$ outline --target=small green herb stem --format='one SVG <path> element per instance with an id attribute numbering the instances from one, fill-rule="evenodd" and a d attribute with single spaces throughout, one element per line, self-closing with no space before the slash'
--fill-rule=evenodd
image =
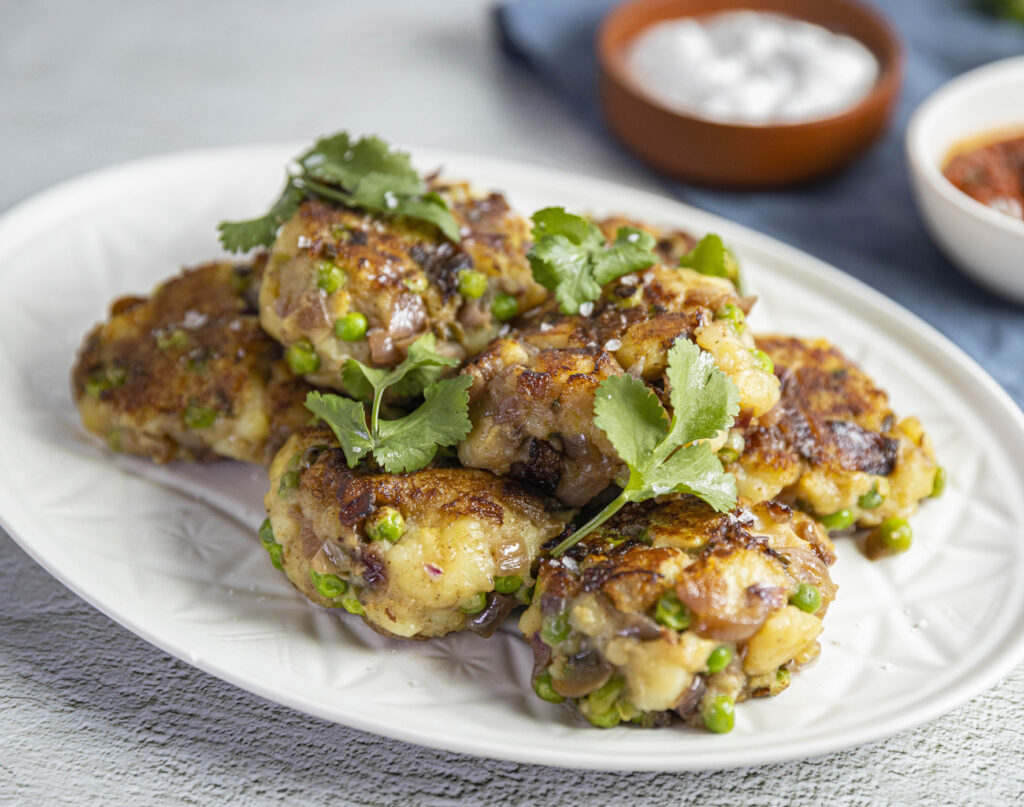
<path id="1" fill-rule="evenodd" d="M 627 490 L 623 490 L 617 498 L 610 503 L 579 529 L 555 547 L 551 554 L 556 559 L 579 542 L 584 537 L 598 528 L 610 518 L 629 501 Z"/>
<path id="2" fill-rule="evenodd" d="M 383 388 L 375 389 L 371 415 L 370 427 L 372 439 L 376 445 L 379 440 L 379 415 L 383 392 Z"/>
<path id="3" fill-rule="evenodd" d="M 319 196 L 335 201 L 350 207 L 355 206 L 355 201 L 351 195 L 311 179 L 307 176 L 303 175 L 298 177 L 293 177 L 293 181 L 298 180 L 305 188 Z"/>

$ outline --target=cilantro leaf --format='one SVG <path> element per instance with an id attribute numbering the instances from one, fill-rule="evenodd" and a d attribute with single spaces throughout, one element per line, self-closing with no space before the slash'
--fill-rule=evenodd
<path id="1" fill-rule="evenodd" d="M 347 188 L 353 195 L 381 199 L 386 190 L 406 196 L 424 192 L 424 183 L 413 167 L 408 154 L 395 150 L 379 137 L 367 136 L 354 143 L 346 132 L 319 139 L 312 149 L 299 159 L 308 176 L 321 181 Z"/>
<path id="2" fill-rule="evenodd" d="M 224 247 L 233 252 L 246 251 L 255 247 L 272 245 L 280 225 L 294 214 L 308 195 L 378 214 L 399 216 L 428 222 L 438 228 L 444 236 L 457 243 L 460 239 L 460 227 L 441 196 L 426 192 L 426 184 L 413 167 L 408 154 L 391 148 L 383 139 L 371 136 L 354 141 L 347 133 L 342 132 L 318 140 L 313 147 L 297 159 L 299 171 L 290 175 L 284 192 L 266 216 L 243 222 L 222 222 L 218 227 Z"/>
<path id="3" fill-rule="evenodd" d="M 534 279 L 543 286 L 553 291 L 562 311 L 568 314 L 577 314 L 582 303 L 598 299 L 602 288 L 593 278 L 588 252 L 562 235 L 551 235 L 537 241 L 528 254 Z"/>
<path id="4" fill-rule="evenodd" d="M 649 234 L 634 228 L 619 228 L 615 242 L 608 246 L 601 230 L 594 224 L 559 207 L 550 207 L 538 211 L 532 216 L 534 245 L 527 255 L 536 281 L 553 292 L 564 314 L 578 314 L 581 305 L 599 298 L 602 285 L 631 272 L 646 268 L 658 261 L 653 249 L 656 241 Z"/>
<path id="5" fill-rule="evenodd" d="M 680 258 L 679 267 L 693 269 L 702 274 L 730 279 L 739 290 L 740 278 L 739 265 L 733 253 L 724 244 L 720 236 L 716 234 L 709 234 L 704 236 L 690 252 Z"/>
<path id="6" fill-rule="evenodd" d="M 419 198 L 402 198 L 393 212 L 398 215 L 421 220 L 434 224 L 449 240 L 458 243 L 461 238 L 459 223 L 454 219 L 442 197 L 436 193 L 430 192 Z"/>
<path id="7" fill-rule="evenodd" d="M 373 446 L 373 441 L 367 427 L 364 408 L 359 402 L 333 394 L 324 395 L 317 392 L 309 392 L 304 403 L 308 409 L 327 423 L 337 438 L 343 450 L 349 466 L 354 467 L 362 459 L 371 453 Z"/>
<path id="8" fill-rule="evenodd" d="M 225 249 L 231 252 L 246 252 L 258 246 L 271 245 L 281 224 L 293 216 L 306 196 L 305 191 L 298 187 L 293 179 L 289 179 L 281 195 L 266 215 L 255 219 L 236 222 L 221 222 L 218 226 L 221 241 Z"/>
<path id="9" fill-rule="evenodd" d="M 640 501 L 669 493 L 692 494 L 702 499 L 719 512 L 727 511 L 736 505 L 737 493 L 736 481 L 733 474 L 724 472 L 722 463 L 707 443 L 696 443 L 680 448 L 660 465 L 653 465 L 644 476 L 644 486 L 630 496 L 630 501 Z"/>
<path id="10" fill-rule="evenodd" d="M 669 350 L 665 375 L 669 388 L 669 399 L 673 409 L 673 419 L 669 434 L 676 445 L 685 445 L 694 441 L 713 438 L 720 430 L 728 427 L 739 412 L 738 391 L 734 383 L 715 364 L 712 356 L 688 340 L 678 339 Z"/>
<path id="11" fill-rule="evenodd" d="M 738 391 L 733 383 L 698 346 L 680 338 L 669 351 L 666 375 L 673 412 L 670 420 L 654 392 L 641 380 L 628 375 L 610 376 L 599 385 L 594 402 L 594 421 L 605 433 L 628 469 L 628 476 L 618 497 L 572 535 L 555 548 L 551 554 L 558 557 L 606 521 L 627 503 L 637 502 L 672 493 L 694 494 L 720 512 L 735 507 L 737 494 L 735 477 L 726 471 L 708 441 L 731 426 L 738 411 Z"/>
<path id="12" fill-rule="evenodd" d="M 357 390 L 372 402 L 368 421 L 363 403 L 336 395 L 308 394 L 306 404 L 308 408 L 327 422 L 342 446 L 348 465 L 353 468 L 370 454 L 389 473 L 418 470 L 432 460 L 439 446 L 454 445 L 472 429 L 468 414 L 468 389 L 473 381 L 468 375 L 437 381 L 444 368 L 457 365 L 459 360 L 437 353 L 435 336 L 427 333 L 409 346 L 407 358 L 394 369 L 371 368 L 353 359 L 347 361 L 342 376 L 347 388 Z M 409 415 L 393 420 L 381 420 L 380 415 L 383 393 L 390 387 L 406 390 L 409 395 L 423 393 L 425 401 Z"/>
<path id="13" fill-rule="evenodd" d="M 608 377 L 600 386 L 595 396 L 594 421 L 609 437 L 621 459 L 631 466 L 638 466 L 650 455 L 667 434 L 669 423 L 664 409 L 652 389 L 640 379 L 626 374 Z"/>
<path id="14" fill-rule="evenodd" d="M 415 395 L 420 393 L 430 384 L 438 379 L 443 368 L 457 366 L 460 362 L 456 358 L 439 353 L 436 349 L 436 335 L 429 333 L 420 337 L 409 345 L 406 358 L 394 368 L 390 369 L 371 368 L 353 359 L 347 360 L 341 374 L 346 387 L 364 388 L 368 382 L 374 393 L 394 385 L 398 393 L 406 395 Z"/>
<path id="15" fill-rule="evenodd" d="M 585 218 L 569 213 L 563 207 L 549 207 L 540 210 L 533 214 L 532 219 L 533 225 L 532 235 L 535 241 L 539 241 L 546 235 L 561 235 L 576 245 L 590 249 L 598 249 L 604 246 L 605 242 L 604 236 L 600 229 Z"/>
<path id="16" fill-rule="evenodd" d="M 397 420 L 380 422 L 380 441 L 374 452 L 374 457 L 389 473 L 416 470 L 425 466 L 433 459 L 438 446 L 456 444 L 468 434 L 472 427 L 468 414 L 468 391 L 473 379 L 465 374 L 454 377 L 433 383 L 424 390 L 424 403 L 408 415 Z"/>
<path id="17" fill-rule="evenodd" d="M 630 227 L 621 227 L 617 229 L 616 239 L 608 249 L 597 253 L 594 257 L 594 276 L 598 283 L 603 285 L 626 274 L 648 268 L 657 260 L 653 251 L 656 244 L 655 238 L 645 231 Z"/>

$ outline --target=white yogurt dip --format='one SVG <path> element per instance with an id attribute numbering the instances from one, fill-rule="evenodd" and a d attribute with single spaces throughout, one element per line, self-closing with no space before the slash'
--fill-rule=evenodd
<path id="1" fill-rule="evenodd" d="M 751 11 L 738 11 L 664 21 L 645 30 L 628 46 L 627 61 L 632 74 L 649 95 L 670 109 L 717 121 L 744 124 L 795 123 L 828 117 L 849 109 L 869 94 L 879 75 L 879 61 L 863 43 L 814 24 L 783 15 Z"/>

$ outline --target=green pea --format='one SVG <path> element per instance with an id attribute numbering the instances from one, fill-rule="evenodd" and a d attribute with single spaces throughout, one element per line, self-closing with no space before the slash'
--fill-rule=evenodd
<path id="1" fill-rule="evenodd" d="M 110 385 L 106 378 L 97 374 L 86 381 L 84 386 L 86 394 L 93 397 L 99 397 L 102 392 L 110 389 Z"/>
<path id="2" fill-rule="evenodd" d="M 320 366 L 320 360 L 311 343 L 308 339 L 303 339 L 294 343 L 287 348 L 285 356 L 288 365 L 295 375 L 303 375 L 316 372 Z"/>
<path id="3" fill-rule="evenodd" d="M 736 461 L 740 455 L 735 449 L 725 446 L 717 452 L 717 456 L 723 464 L 728 464 Z"/>
<path id="4" fill-rule="evenodd" d="M 372 540 L 376 541 L 383 540 L 393 543 L 398 541 L 405 532 L 404 518 L 398 510 L 389 506 L 385 506 L 378 509 L 374 516 L 368 521 L 365 528 L 367 536 Z"/>
<path id="5" fill-rule="evenodd" d="M 279 544 L 275 544 L 268 549 L 272 564 L 277 570 L 283 570 L 283 547 Z"/>
<path id="6" fill-rule="evenodd" d="M 854 524 L 856 517 L 852 510 L 848 509 L 842 509 L 831 514 L 824 516 L 819 519 L 820 523 L 829 531 L 836 531 L 846 529 L 850 527 Z"/>
<path id="7" fill-rule="evenodd" d="M 283 550 L 282 546 L 276 541 L 269 517 L 261 525 L 258 533 L 261 543 L 270 556 L 273 566 L 279 570 L 283 568 L 282 558 Z"/>
<path id="8" fill-rule="evenodd" d="M 494 590 L 501 594 L 511 594 L 516 592 L 522 585 L 522 578 L 517 575 L 512 575 L 508 576 L 497 576 L 494 580 Z"/>
<path id="9" fill-rule="evenodd" d="M 349 613 L 357 615 L 361 615 L 365 613 L 365 610 L 362 604 L 354 597 L 347 597 L 341 601 L 342 607 Z"/>
<path id="10" fill-rule="evenodd" d="M 601 714 L 591 713 L 586 716 L 589 722 L 596 727 L 607 728 L 613 727 L 617 725 L 621 722 L 621 716 L 619 712 L 615 707 Z"/>
<path id="11" fill-rule="evenodd" d="M 768 354 L 761 350 L 757 349 L 751 349 L 750 353 L 754 359 L 757 366 L 764 372 L 769 374 L 774 373 L 774 363 Z"/>
<path id="12" fill-rule="evenodd" d="M 189 342 L 189 338 L 185 331 L 176 328 L 172 333 L 161 336 L 157 338 L 157 347 L 161 350 L 166 350 L 174 348 L 181 348 L 187 346 Z"/>
<path id="13" fill-rule="evenodd" d="M 729 733 L 734 727 L 735 704 L 733 699 L 726 695 L 716 695 L 706 701 L 703 705 L 701 711 L 704 724 L 706 728 L 715 733 Z"/>
<path id="14" fill-rule="evenodd" d="M 776 684 L 781 689 L 788 687 L 791 680 L 791 673 L 789 669 L 785 667 L 781 667 L 777 669 L 776 678 Z"/>
<path id="15" fill-rule="evenodd" d="M 345 341 L 352 342 L 359 341 L 365 336 L 368 326 L 368 319 L 361 313 L 353 311 L 336 320 L 334 326 L 334 331 L 337 337 Z"/>
<path id="16" fill-rule="evenodd" d="M 739 307 L 731 303 L 727 303 L 719 308 L 715 312 L 715 318 L 721 320 L 728 321 L 738 332 L 743 330 L 745 326 L 745 314 Z"/>
<path id="17" fill-rule="evenodd" d="M 506 321 L 512 319 L 518 314 L 519 308 L 516 298 L 511 295 L 502 293 L 496 295 L 491 305 L 491 311 L 493 316 L 500 321 Z"/>
<path id="18" fill-rule="evenodd" d="M 109 367 L 111 368 L 101 369 L 93 372 L 85 384 L 85 389 L 86 393 L 94 397 L 98 397 L 100 393 L 108 390 L 112 388 L 123 386 L 127 377 L 127 372 L 123 367 Z"/>
<path id="19" fill-rule="evenodd" d="M 198 405 L 194 403 L 189 403 L 183 415 L 184 424 L 191 429 L 199 430 L 211 427 L 216 421 L 219 413 L 213 408 Z"/>
<path id="20" fill-rule="evenodd" d="M 655 621 L 664 626 L 677 631 L 682 631 L 689 627 L 691 620 L 689 609 L 680 601 L 674 591 L 668 590 L 658 600 L 655 609 Z"/>
<path id="21" fill-rule="evenodd" d="M 515 594 L 517 602 L 524 605 L 530 605 L 533 599 L 535 588 L 534 586 L 525 587 L 525 586 L 519 589 Z"/>
<path id="22" fill-rule="evenodd" d="M 405 278 L 405 284 L 409 291 L 414 294 L 422 294 L 429 286 L 429 281 L 425 276 L 421 275 Z"/>
<path id="23" fill-rule="evenodd" d="M 552 677 L 550 672 L 546 671 L 538 677 L 534 684 L 535 693 L 543 700 L 553 703 L 560 703 L 565 701 L 565 697 L 557 693 L 554 689 L 552 683 Z"/>
<path id="24" fill-rule="evenodd" d="M 283 474 L 278 488 L 278 495 L 283 497 L 299 486 L 301 479 L 301 472 L 292 470 Z"/>
<path id="25" fill-rule="evenodd" d="M 892 517 L 884 521 L 869 534 L 866 544 L 866 550 L 869 557 L 873 559 L 879 557 L 898 554 L 907 551 L 911 545 L 914 531 L 908 521 L 902 518 Z"/>
<path id="26" fill-rule="evenodd" d="M 571 631 L 571 627 L 569 619 L 569 614 L 567 610 L 562 610 L 554 614 L 545 614 L 542 620 L 541 638 L 547 645 L 552 646 L 558 645 L 568 637 Z"/>
<path id="27" fill-rule="evenodd" d="M 858 499 L 858 505 L 861 509 L 868 510 L 873 510 L 880 506 L 883 502 L 885 498 L 878 492 L 877 483 L 866 493 Z"/>
<path id="28" fill-rule="evenodd" d="M 337 575 L 328 573 L 321 574 L 311 568 L 310 571 L 310 577 L 317 592 L 322 596 L 328 599 L 334 599 L 343 595 L 348 592 L 348 583 Z"/>
<path id="29" fill-rule="evenodd" d="M 615 676 L 607 681 L 604 685 L 592 692 L 587 697 L 588 709 L 591 714 L 602 715 L 612 710 L 625 688 L 625 680 L 619 676 Z"/>
<path id="30" fill-rule="evenodd" d="M 315 267 L 317 272 L 317 283 L 318 287 L 327 293 L 330 294 L 345 285 L 347 281 L 347 276 L 341 268 L 331 261 L 325 260 L 320 260 L 315 263 Z"/>
<path id="31" fill-rule="evenodd" d="M 487 606 L 487 595 L 483 592 L 478 592 L 465 605 L 460 606 L 460 610 L 467 614 L 475 614 L 480 612 Z"/>
<path id="32" fill-rule="evenodd" d="M 821 593 L 817 586 L 807 583 L 800 583 L 795 592 L 789 597 L 789 603 L 794 605 L 802 611 L 813 614 L 817 612 L 821 605 Z"/>
<path id="33" fill-rule="evenodd" d="M 733 652 L 728 646 L 723 645 L 714 649 L 709 656 L 707 662 L 707 670 L 709 674 L 715 674 L 725 669 L 733 658 Z"/>
<path id="34" fill-rule="evenodd" d="M 487 291 L 488 281 L 486 276 L 480 272 L 473 270 L 463 270 L 458 273 L 458 291 L 463 297 L 470 298 L 479 298 Z"/>
<path id="35" fill-rule="evenodd" d="M 277 543 L 275 537 L 270 519 L 268 517 L 260 526 L 258 534 L 263 547 L 269 550 L 270 546 Z"/>
<path id="36" fill-rule="evenodd" d="M 944 467 L 939 466 L 936 470 L 934 478 L 932 490 L 930 494 L 930 498 L 938 498 L 942 496 L 946 487 L 947 475 Z"/>

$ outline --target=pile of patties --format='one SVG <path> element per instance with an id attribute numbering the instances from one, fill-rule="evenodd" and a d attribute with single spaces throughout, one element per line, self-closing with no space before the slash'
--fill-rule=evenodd
<path id="1" fill-rule="evenodd" d="M 252 256 L 201 265 L 161 284 L 148 298 L 124 297 L 86 338 L 73 371 L 73 392 L 85 426 L 113 450 L 167 462 L 230 458 L 269 467 L 268 516 L 259 536 L 272 561 L 313 604 L 358 616 L 381 634 L 423 640 L 466 629 L 488 637 L 514 609 L 534 657 L 533 686 L 539 698 L 571 705 L 594 726 L 689 724 L 722 733 L 733 728 L 735 702 L 779 693 L 818 654 L 822 621 L 837 591 L 828 571 L 835 558 L 829 533 L 854 534 L 873 559 L 907 550 L 911 541 L 910 517 L 923 499 L 941 494 L 945 479 L 919 421 L 894 415 L 884 392 L 827 341 L 753 335 L 745 320 L 756 300 L 740 293 L 736 259 L 714 234 L 700 240 L 619 218 L 594 223 L 555 207 L 536 212 L 531 223 L 512 211 L 502 196 L 415 173 L 406 157 L 379 139 L 324 138 L 299 159 L 277 204 L 261 219 L 220 225 L 225 247 Z"/>

